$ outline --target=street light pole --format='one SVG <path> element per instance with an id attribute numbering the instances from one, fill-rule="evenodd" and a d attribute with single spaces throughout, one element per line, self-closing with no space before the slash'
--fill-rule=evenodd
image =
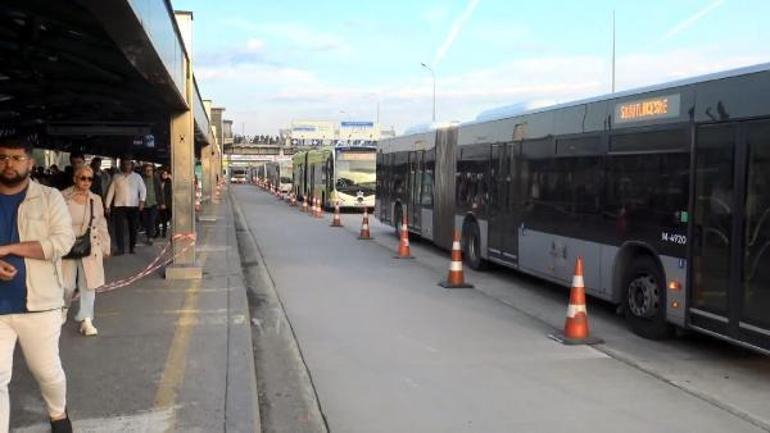
<path id="1" fill-rule="evenodd" d="M 433 102 L 432 121 L 435 122 L 436 120 L 436 82 L 434 70 L 430 67 L 424 63 L 421 63 L 421 66 L 427 69 L 431 74 L 433 82 Z"/>

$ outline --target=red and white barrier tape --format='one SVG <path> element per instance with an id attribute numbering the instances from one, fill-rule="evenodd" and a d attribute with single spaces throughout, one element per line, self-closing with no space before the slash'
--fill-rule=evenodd
<path id="1" fill-rule="evenodd" d="M 96 293 L 103 293 L 115 290 L 119 288 L 127 286 L 149 275 L 172 262 L 174 258 L 184 253 L 191 248 L 195 246 L 196 241 L 196 237 L 194 233 L 181 233 L 173 236 L 160 251 L 156 257 L 141 271 L 129 277 L 110 282 L 95 289 Z M 186 240 L 189 241 L 185 246 L 174 255 L 167 256 L 175 240 L 182 241 Z"/>

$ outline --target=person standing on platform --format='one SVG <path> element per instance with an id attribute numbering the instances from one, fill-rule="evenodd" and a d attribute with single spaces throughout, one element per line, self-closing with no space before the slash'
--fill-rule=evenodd
<path id="1" fill-rule="evenodd" d="M 98 157 L 94 157 L 89 164 L 93 172 L 93 180 L 90 191 L 95 194 L 99 195 L 103 202 L 106 195 L 110 182 L 110 177 L 108 173 L 101 169 L 102 158 Z"/>
<path id="2" fill-rule="evenodd" d="M 31 145 L 26 141 L 8 137 L 0 139 L 0 432 L 8 432 L 10 412 L 8 386 L 11 379 L 15 346 L 18 341 L 29 369 L 37 382 L 44 400 L 53 433 L 71 433 L 72 429 L 66 408 L 66 377 L 60 361 L 59 342 L 62 321 L 63 287 L 61 267 L 61 257 L 68 253 L 76 240 L 67 206 L 59 191 L 29 180 L 29 175 L 34 165 Z"/>
<path id="3" fill-rule="evenodd" d="M 69 158 L 70 162 L 70 166 L 66 167 L 63 172 L 59 172 L 54 181 L 54 185 L 60 190 L 63 190 L 72 186 L 73 186 L 73 173 L 82 166 L 85 165 L 85 157 L 83 153 L 78 151 L 79 152 L 72 152 Z"/>
<path id="4" fill-rule="evenodd" d="M 170 224 L 172 208 L 171 206 L 173 198 L 172 195 L 172 181 L 169 170 L 168 168 L 164 167 L 161 171 L 160 183 L 161 187 L 161 195 L 163 198 L 163 203 L 159 207 L 159 223 L 155 238 L 156 237 L 161 236 L 165 239 Z"/>
<path id="5" fill-rule="evenodd" d="M 64 320 L 66 320 L 66 312 L 77 287 L 80 293 L 79 308 L 75 320 L 80 322 L 80 332 L 87 336 L 97 335 L 98 331 L 93 325 L 95 296 L 95 289 L 105 284 L 105 275 L 103 263 L 103 258 L 110 255 L 110 240 L 101 197 L 89 190 L 95 174 L 90 166 L 81 166 L 74 175 L 74 186 L 63 191 L 63 195 L 72 219 L 72 228 L 77 236 L 83 236 L 87 231 L 90 235 L 91 251 L 89 255 L 78 258 L 64 258 L 62 265 L 65 284 L 65 303 Z"/>
<path id="6" fill-rule="evenodd" d="M 137 231 L 139 223 L 139 215 L 144 206 L 147 191 L 142 177 L 133 171 L 133 164 L 130 158 L 122 158 L 120 164 L 121 171 L 115 174 L 108 189 L 105 204 L 105 211 L 108 217 L 114 212 L 115 222 L 115 236 L 118 249 L 115 255 L 125 254 L 125 227 L 127 222 L 129 235 L 129 253 L 134 254 L 137 240 Z"/>
<path id="7" fill-rule="evenodd" d="M 143 178 L 147 193 L 143 211 L 142 212 L 142 220 L 144 225 L 146 241 L 147 245 L 152 245 L 152 239 L 156 230 L 156 224 L 159 207 L 164 205 L 164 198 L 161 192 L 161 185 L 160 178 L 156 175 L 152 164 L 145 164 L 143 167 Z"/>

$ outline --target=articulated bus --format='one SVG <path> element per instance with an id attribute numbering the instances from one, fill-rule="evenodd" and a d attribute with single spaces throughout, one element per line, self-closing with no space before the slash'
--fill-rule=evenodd
<path id="1" fill-rule="evenodd" d="M 517 113 L 490 112 L 473 122 L 380 141 L 377 157 L 377 200 L 375 214 L 382 221 L 396 226 L 405 212 L 410 231 L 449 249 L 454 229 L 461 230 L 465 261 L 476 270 L 492 261 L 569 287 L 576 257 L 584 257 L 587 293 L 620 305 L 633 332 L 649 338 L 664 338 L 676 327 L 695 330 L 766 353 L 770 352 L 770 63 L 553 107 Z"/>
<path id="2" fill-rule="evenodd" d="M 326 208 L 332 208 L 338 201 L 340 208 L 354 209 L 373 208 L 375 195 L 375 172 L 376 146 L 329 146 L 296 153 L 293 157 L 292 165 L 293 169 L 293 189 L 299 200 L 303 200 L 307 197 L 321 199 L 322 205 Z"/>
<path id="3" fill-rule="evenodd" d="M 292 166 L 292 160 L 287 158 L 268 162 L 265 165 L 266 179 L 273 185 L 277 185 L 281 192 L 287 193 L 292 191 L 292 175 L 293 171 Z"/>

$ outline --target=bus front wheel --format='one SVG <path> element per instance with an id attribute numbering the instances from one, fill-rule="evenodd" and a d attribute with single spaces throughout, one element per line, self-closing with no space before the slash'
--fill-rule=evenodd
<path id="1" fill-rule="evenodd" d="M 624 302 L 625 318 L 631 330 L 638 335 L 650 339 L 658 340 L 667 338 L 672 334 L 673 328 L 666 320 L 666 294 L 663 274 L 651 256 L 644 255 L 635 259 L 626 270 L 623 280 L 623 286 L 625 290 Z"/>

